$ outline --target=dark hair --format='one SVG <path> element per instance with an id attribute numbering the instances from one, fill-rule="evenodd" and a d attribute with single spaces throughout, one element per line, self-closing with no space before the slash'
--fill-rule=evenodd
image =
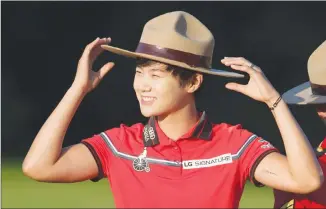
<path id="1" fill-rule="evenodd" d="M 197 72 L 180 67 L 171 65 L 164 63 L 161 64 L 163 64 L 167 65 L 166 71 L 171 72 L 173 76 L 177 78 L 179 81 L 181 87 L 184 87 L 194 81 L 192 80 L 194 79 Z M 162 63 L 161 62 L 150 60 L 142 58 L 143 59 L 137 59 L 136 62 L 136 66 L 141 67 L 145 67 L 155 63 L 160 63 Z M 195 96 L 198 95 L 198 94 L 202 88 L 203 82 L 199 88 L 194 92 Z"/>

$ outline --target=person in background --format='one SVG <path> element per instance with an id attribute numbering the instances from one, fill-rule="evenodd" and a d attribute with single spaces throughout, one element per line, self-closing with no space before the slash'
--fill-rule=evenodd
<path id="1" fill-rule="evenodd" d="M 309 81 L 302 84 L 287 91 L 283 96 L 284 101 L 292 105 L 297 105 L 312 106 L 315 108 L 318 115 L 326 127 L 326 41 L 324 41 L 311 55 L 308 60 L 308 69 Z M 308 194 L 298 194 L 286 192 L 274 189 L 274 208 L 326 208 L 326 182 L 317 190 Z M 326 174 L 326 136 L 318 146 L 315 151 L 324 174 Z"/>

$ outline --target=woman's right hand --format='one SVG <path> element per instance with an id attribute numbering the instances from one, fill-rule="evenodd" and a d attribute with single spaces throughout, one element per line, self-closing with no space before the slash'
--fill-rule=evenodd
<path id="1" fill-rule="evenodd" d="M 101 69 L 96 72 L 92 70 L 93 64 L 96 59 L 103 51 L 102 47 L 100 46 L 104 44 L 108 44 L 111 42 L 111 38 L 97 38 L 92 42 L 87 45 L 78 63 L 77 73 L 76 74 L 72 87 L 76 89 L 76 88 L 86 94 L 93 90 L 100 82 L 107 73 L 113 68 L 114 64 L 113 62 L 109 62 L 103 66 L 102 65 Z"/>

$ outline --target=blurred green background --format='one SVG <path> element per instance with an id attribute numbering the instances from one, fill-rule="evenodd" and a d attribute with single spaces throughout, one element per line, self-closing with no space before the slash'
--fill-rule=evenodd
<path id="1" fill-rule="evenodd" d="M 21 160 L 17 159 L 2 159 L 2 208 L 111 208 L 115 207 L 109 186 L 107 180 L 102 180 L 98 183 L 88 182 L 65 184 L 60 184 L 42 183 L 31 180 L 24 176 L 21 171 Z M 248 183 L 241 201 L 240 208 L 271 208 L 273 204 L 272 190 L 268 188 L 255 188 L 252 184 Z"/>

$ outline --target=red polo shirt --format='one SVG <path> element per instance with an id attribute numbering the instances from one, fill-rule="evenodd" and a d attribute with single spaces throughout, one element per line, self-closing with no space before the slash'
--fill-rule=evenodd
<path id="1" fill-rule="evenodd" d="M 311 193 L 303 195 L 295 194 L 281 191 L 277 190 L 274 190 L 275 201 L 274 204 L 274 208 L 326 208 L 326 183 L 322 183 L 324 184 L 317 190 Z M 317 149 L 316 152 L 320 164 L 324 174 L 326 174 L 326 138 L 325 138 Z"/>
<path id="2" fill-rule="evenodd" d="M 239 206 L 239 202 L 247 179 L 257 184 L 253 177 L 255 169 L 258 164 L 267 154 L 277 151 L 270 143 L 237 125 L 233 126 L 225 123 L 219 124 L 212 124 L 204 111 L 199 121 L 190 131 L 176 141 L 169 139 L 159 127 L 155 119 L 151 118 L 146 126 L 139 123 L 129 127 L 123 124 L 118 128 L 111 129 L 82 141 L 91 151 L 99 166 L 99 177 L 93 181 L 106 177 L 110 184 L 116 207 L 152 207 L 168 207 L 227 208 L 235 208 Z"/>

